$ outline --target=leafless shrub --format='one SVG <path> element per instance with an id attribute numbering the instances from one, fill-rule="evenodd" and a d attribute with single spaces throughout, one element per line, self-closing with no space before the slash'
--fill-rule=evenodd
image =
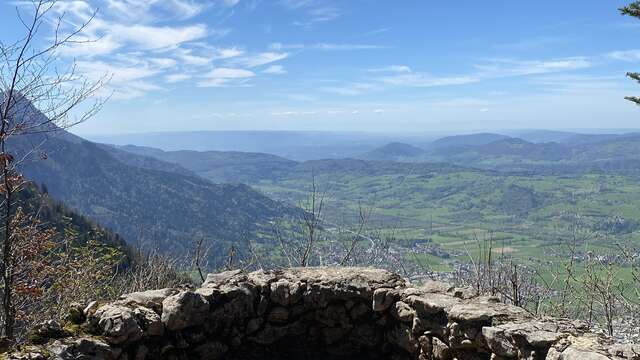
<path id="1" fill-rule="evenodd" d="M 523 308 L 533 313 L 538 313 L 545 296 L 544 288 L 538 283 L 535 269 L 519 263 L 504 247 L 496 248 L 492 232 L 488 232 L 482 237 L 475 232 L 474 236 L 475 250 L 471 251 L 465 246 L 466 253 L 468 258 L 468 263 L 460 266 L 454 272 L 454 279 L 456 283 L 473 288 L 477 295 L 486 295 L 497 296 L 503 301 Z"/>
<path id="2" fill-rule="evenodd" d="M 157 251 L 144 250 L 144 252 L 139 251 L 137 256 L 135 256 L 132 266 L 115 275 L 110 286 L 111 290 L 109 295 L 112 297 L 126 293 L 156 289 L 179 287 L 187 285 L 193 285 L 194 283 L 189 274 L 190 267 L 188 259 L 184 258 L 176 258 L 165 255 Z"/>
<path id="3" fill-rule="evenodd" d="M 303 209 L 302 218 L 306 235 L 306 243 L 301 251 L 302 253 L 299 262 L 300 266 L 305 267 L 309 264 L 309 260 L 316 245 L 319 228 L 323 221 L 326 192 L 320 192 L 316 184 L 315 176 L 312 176 L 312 181 L 311 190 L 308 198 L 299 205 Z"/>
<path id="4" fill-rule="evenodd" d="M 349 264 L 358 265 L 358 253 L 360 249 L 359 246 L 361 242 L 368 241 L 372 243 L 371 245 L 374 246 L 373 241 L 370 237 L 366 236 L 366 227 L 373 211 L 373 207 L 365 208 L 360 202 L 358 205 L 358 223 L 355 230 L 348 230 L 347 240 L 344 245 L 345 249 L 345 254 L 340 263 L 340 265 L 344 266 Z"/>
<path id="5" fill-rule="evenodd" d="M 600 324 L 610 336 L 615 332 L 615 323 L 627 310 L 637 311 L 640 304 L 637 287 L 640 277 L 638 267 L 638 253 L 625 246 L 610 250 L 602 246 L 595 246 L 603 236 L 586 228 L 577 215 L 574 222 L 570 225 L 566 236 L 543 262 L 541 266 L 527 265 L 501 250 L 496 254 L 495 242 L 489 232 L 484 238 L 474 236 L 476 251 L 467 250 L 468 262 L 458 267 L 455 278 L 458 283 L 473 288 L 478 295 L 489 295 L 496 296 L 508 303 L 524 308 L 533 314 L 548 315 L 585 320 L 592 324 Z M 631 279 L 624 273 L 631 271 Z"/>
<path id="6" fill-rule="evenodd" d="M 324 218 L 325 203 L 328 192 L 320 190 L 316 182 L 316 178 L 312 175 L 311 187 L 307 197 L 300 202 L 299 206 L 301 210 L 299 219 L 295 219 L 291 222 L 286 223 L 281 221 L 273 224 L 273 235 L 278 243 L 280 252 L 285 261 L 284 265 L 289 267 L 296 266 L 304 267 L 314 264 L 318 265 L 323 263 L 321 253 L 316 250 L 320 239 Z"/>

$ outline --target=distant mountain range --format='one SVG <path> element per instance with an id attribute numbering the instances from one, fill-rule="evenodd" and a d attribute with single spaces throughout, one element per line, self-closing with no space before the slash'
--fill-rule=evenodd
<path id="1" fill-rule="evenodd" d="M 313 167 L 320 169 L 328 166 L 349 171 L 360 169 L 366 172 L 375 171 L 375 167 L 388 169 L 402 165 L 383 164 L 379 162 L 421 163 L 437 165 L 448 164 L 499 171 L 552 173 L 598 171 L 637 172 L 640 168 L 640 134 L 583 134 L 551 132 L 545 136 L 563 136 L 561 142 L 545 142 L 537 143 L 500 134 L 484 133 L 445 137 L 421 147 L 406 143 L 392 142 L 354 157 L 366 161 L 332 159 L 297 162 L 278 156 L 262 153 L 206 151 L 164 151 L 150 147 L 122 146 L 118 149 L 142 156 L 146 156 L 184 168 L 188 171 L 215 182 L 226 182 L 255 184 L 261 181 L 295 177 L 306 172 L 310 179 Z M 541 134 L 536 132 L 534 137 L 541 138 Z"/>
<path id="2" fill-rule="evenodd" d="M 575 134 L 568 134 L 556 142 L 532 142 L 523 139 L 496 134 L 479 134 L 449 137 L 437 140 L 421 148 L 406 144 L 393 143 L 362 154 L 360 158 L 370 160 L 410 162 L 445 162 L 465 166 L 508 171 L 576 171 L 599 170 L 637 171 L 640 158 L 640 134 L 630 133 L 628 134 L 599 134 L 595 135 Z"/>
<path id="3" fill-rule="evenodd" d="M 351 132 L 293 131 L 194 131 L 192 132 L 167 132 L 113 135 L 98 135 L 89 137 L 93 142 L 121 145 L 127 145 L 131 144 L 171 151 L 189 150 L 198 151 L 214 151 L 267 153 L 298 161 L 334 158 L 343 158 L 352 157 L 395 140 L 393 135 Z M 401 136 L 401 141 L 424 141 L 424 137 L 415 137 Z"/>
<path id="4" fill-rule="evenodd" d="M 419 133 L 408 134 L 352 132 L 304 131 L 196 131 L 103 135 L 93 135 L 86 138 L 97 143 L 115 144 L 119 146 L 132 145 L 164 150 L 169 152 L 187 150 L 202 152 L 212 151 L 225 152 L 242 152 L 270 154 L 296 161 L 302 161 L 328 159 L 357 158 L 393 160 L 393 156 L 404 156 L 398 145 L 403 144 L 414 146 L 420 149 L 431 150 L 438 148 L 450 148 L 454 146 L 476 146 L 510 138 L 517 138 L 533 143 L 543 143 L 554 142 L 567 145 L 577 145 L 581 143 L 590 143 L 614 138 L 631 131 L 625 130 L 604 130 L 600 133 L 546 130 L 506 130 L 492 133 L 482 132 L 451 136 L 435 133 Z M 395 149 L 390 148 L 392 158 L 388 158 L 388 151 L 382 151 L 377 154 L 365 155 L 389 144 L 395 144 Z M 392 151 L 400 151 L 395 155 Z"/>

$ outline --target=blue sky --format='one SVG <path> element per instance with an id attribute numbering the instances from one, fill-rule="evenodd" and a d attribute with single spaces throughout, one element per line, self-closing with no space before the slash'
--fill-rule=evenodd
<path id="1" fill-rule="evenodd" d="M 115 133 L 174 130 L 263 130 L 341 130 L 413 132 L 531 128 L 639 128 L 640 109 L 622 99 L 626 95 L 640 94 L 640 87 L 623 77 L 626 71 L 640 70 L 640 21 L 620 16 L 617 9 L 627 1 L 581 0 L 523 2 L 519 1 L 339 0 L 122 0 L 60 1 L 54 10 L 64 14 L 68 27 L 89 17 L 94 8 L 99 10 L 83 36 L 96 42 L 67 47 L 60 52 L 63 62 L 76 61 L 80 72 L 91 80 L 109 73 L 113 78 L 104 93 L 114 93 L 101 113 L 75 130 L 79 133 Z M 0 40 L 7 42 L 20 36 L 14 8 L 22 2 L 0 0 Z"/>

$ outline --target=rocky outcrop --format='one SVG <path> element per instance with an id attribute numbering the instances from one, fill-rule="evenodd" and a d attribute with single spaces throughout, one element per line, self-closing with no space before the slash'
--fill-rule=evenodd
<path id="1" fill-rule="evenodd" d="M 606 338 L 589 333 L 583 324 L 573 321 L 533 317 L 522 309 L 504 304 L 491 297 L 473 297 L 469 291 L 437 282 L 414 286 L 399 276 L 386 271 L 366 268 L 294 268 L 294 269 L 245 273 L 234 271 L 210 275 L 199 289 L 164 289 L 124 295 L 118 301 L 102 304 L 94 303 L 84 308 L 82 316 L 73 317 L 79 324 L 62 327 L 49 323 L 53 336 L 47 337 L 47 331 L 38 328 L 38 343 L 6 356 L 10 359 L 101 359 L 106 360 L 143 359 L 335 359 L 339 358 L 416 359 L 580 359 L 640 359 L 640 347 L 615 345 Z"/>

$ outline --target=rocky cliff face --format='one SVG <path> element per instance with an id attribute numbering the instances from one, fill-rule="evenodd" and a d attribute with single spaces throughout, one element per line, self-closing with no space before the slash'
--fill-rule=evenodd
<path id="1" fill-rule="evenodd" d="M 237 271 L 210 275 L 199 289 L 162 289 L 124 295 L 117 301 L 103 304 L 92 303 L 84 309 L 76 308 L 71 312 L 70 323 L 64 326 L 51 322 L 34 329 L 33 340 L 36 344 L 4 356 L 10 359 L 101 359 L 105 360 L 146 359 L 415 359 L 640 359 L 640 347 L 614 345 L 607 339 L 587 332 L 581 323 L 566 320 L 534 318 L 519 308 L 503 304 L 492 298 L 474 297 L 466 290 L 435 282 L 415 287 L 396 274 L 370 268 L 299 268 L 280 271 L 260 271 L 247 274 Z"/>

